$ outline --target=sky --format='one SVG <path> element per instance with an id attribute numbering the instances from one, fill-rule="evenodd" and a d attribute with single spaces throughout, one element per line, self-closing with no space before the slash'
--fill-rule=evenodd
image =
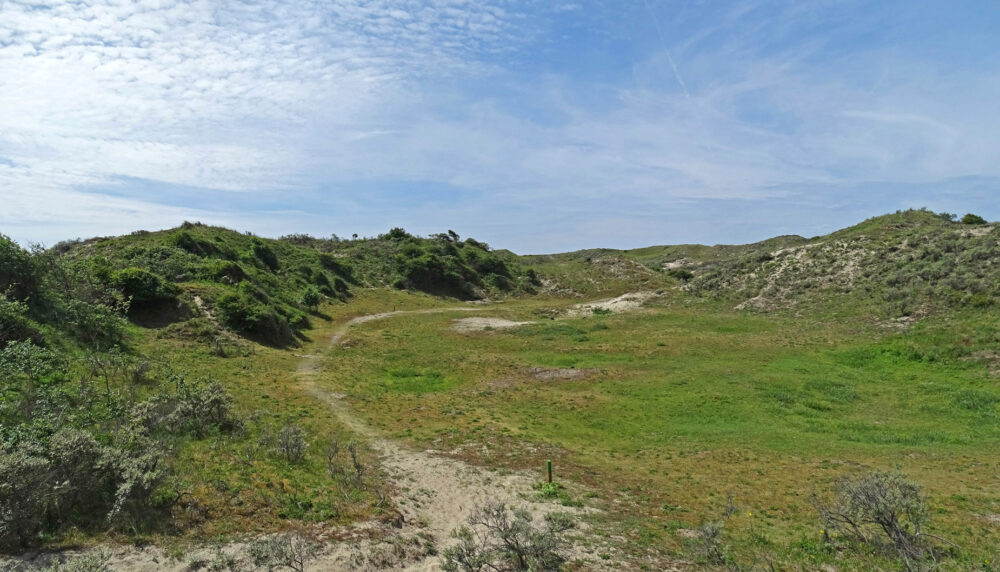
<path id="1" fill-rule="evenodd" d="M 422 235 L 451 230 L 521 254 L 681 243 L 745 243 L 783 234 L 820 235 L 896 209 L 921 208 L 1000 219 L 1000 5 L 989 1 L 839 1 L 310 0 L 0 0 L 0 231 L 24 245 L 173 227 L 188 219 L 273 237 L 293 233 L 375 236 L 397 226 Z"/>

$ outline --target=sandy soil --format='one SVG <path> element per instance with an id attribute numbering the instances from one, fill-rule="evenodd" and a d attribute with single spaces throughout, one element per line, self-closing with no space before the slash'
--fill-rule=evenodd
<path id="1" fill-rule="evenodd" d="M 538 502 L 532 486 L 539 476 L 473 466 L 431 450 L 414 450 L 384 438 L 351 410 L 345 395 L 326 390 L 318 384 L 326 360 L 333 356 L 352 326 L 404 314 L 423 314 L 475 308 L 460 307 L 441 310 L 396 311 L 357 317 L 338 327 L 328 342 L 330 356 L 302 355 L 297 374 L 303 389 L 327 403 L 350 429 L 368 438 L 369 444 L 381 457 L 382 466 L 387 470 L 399 495 L 394 500 L 401 514 L 387 522 L 366 522 L 347 529 L 313 530 L 316 536 L 338 541 L 326 542 L 319 557 L 307 566 L 306 570 L 392 570 L 423 571 L 440 570 L 440 559 L 425 548 L 430 539 L 439 553 L 455 541 L 448 535 L 463 524 L 474 508 L 489 501 L 500 501 L 525 508 L 537 518 L 554 511 L 582 513 L 594 509 L 569 508 L 548 502 Z M 193 560 L 211 561 L 219 552 L 231 555 L 246 555 L 247 542 L 232 542 L 224 545 L 202 547 L 187 553 L 182 560 L 172 559 L 164 550 L 154 547 L 100 547 L 83 551 L 65 551 L 56 555 L 29 554 L 14 560 L 0 560 L 0 570 L 26 570 L 87 555 L 100 555 L 110 570 L 182 572 L 189 569 Z M 570 555 L 588 570 L 613 570 L 619 568 L 614 557 L 619 551 L 605 540 L 586 536 L 586 528 L 578 530 Z M 595 303 L 619 311 L 637 306 L 652 295 L 641 294 Z M 536 375 L 561 379 L 587 375 L 583 370 L 540 370 Z M 599 553 L 611 556 L 606 559 L 598 557 Z"/>
<path id="2" fill-rule="evenodd" d="M 617 297 L 609 299 L 586 303 L 577 304 L 570 307 L 567 313 L 568 316 L 585 316 L 593 314 L 595 310 L 615 313 L 619 313 L 636 310 L 638 309 L 649 300 L 657 296 L 657 293 L 652 291 L 640 291 L 623 294 Z"/>
<path id="3" fill-rule="evenodd" d="M 554 368 L 534 367 L 529 369 L 529 372 L 533 378 L 541 380 L 558 380 L 581 379 L 599 373 L 600 369 L 588 368 Z"/>
<path id="4" fill-rule="evenodd" d="M 471 332 L 484 331 L 488 329 L 506 329 L 534 323 L 533 321 L 512 321 L 499 318 L 479 317 L 472 317 L 453 320 L 452 330 L 465 333 Z"/>
<path id="5" fill-rule="evenodd" d="M 501 501 L 512 505 L 523 506 L 537 518 L 548 512 L 558 511 L 581 512 L 587 509 L 570 509 L 551 503 L 532 502 L 534 492 L 532 486 L 538 477 L 513 472 L 477 467 L 442 455 L 435 451 L 417 451 L 383 438 L 352 411 L 343 395 L 324 390 L 314 381 L 321 369 L 320 358 L 304 357 L 299 370 L 301 382 L 307 391 L 324 400 L 350 429 L 369 438 L 371 446 L 380 454 L 382 465 L 389 473 L 397 490 L 404 494 L 396 500 L 403 517 L 403 526 L 396 534 L 406 537 L 424 533 L 434 538 L 440 551 L 451 544 L 450 533 L 464 523 L 474 508 L 489 501 Z M 332 350 L 343 341 L 351 326 L 406 313 L 434 313 L 446 310 L 423 310 L 406 312 L 401 311 L 364 316 L 352 319 L 334 333 L 329 342 Z M 440 570 L 438 556 L 412 556 L 408 559 L 394 564 L 389 568 L 407 570 Z M 588 569 L 600 569 L 604 562 L 578 545 L 573 551 L 573 556 L 587 562 Z M 601 551 L 614 553 L 613 549 L 602 547 Z M 471 318 L 471 320 L 496 320 L 488 318 Z M 522 323 L 508 322 L 517 326 Z"/>

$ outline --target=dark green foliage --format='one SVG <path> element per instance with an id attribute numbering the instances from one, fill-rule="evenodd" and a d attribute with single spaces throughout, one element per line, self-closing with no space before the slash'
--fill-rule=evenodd
<path id="1" fill-rule="evenodd" d="M 158 276 L 146 270 L 135 267 L 131 267 L 114 272 L 111 276 L 111 284 L 126 296 L 132 299 L 132 306 L 175 300 L 180 292 L 178 287 L 163 280 Z"/>
<path id="2" fill-rule="evenodd" d="M 414 237 L 401 228 L 397 227 L 391 229 L 387 234 L 379 236 L 380 238 L 397 241 L 401 241 L 411 239 Z"/>
<path id="3" fill-rule="evenodd" d="M 316 309 L 321 301 L 322 300 L 322 296 L 316 288 L 310 286 L 305 289 L 301 298 L 302 304 L 311 309 Z"/>
<path id="4" fill-rule="evenodd" d="M 23 300 L 35 294 L 38 287 L 38 280 L 30 254 L 4 235 L 0 234 L 0 293 L 9 293 L 14 299 Z"/>
<path id="5" fill-rule="evenodd" d="M 243 283 L 237 292 L 225 294 L 217 300 L 216 305 L 220 317 L 224 324 L 236 331 L 252 338 L 271 345 L 284 346 L 290 344 L 294 339 L 292 330 L 287 318 L 279 314 L 270 306 L 262 301 L 260 296 L 254 296 L 250 292 L 260 292 L 247 288 L 242 288 L 247 283 Z"/>
<path id="6" fill-rule="evenodd" d="M 42 343 L 42 336 L 28 317 L 28 306 L 24 303 L 9 299 L 5 294 L 0 293 L 0 350 L 11 342 L 21 340 L 31 340 L 37 343 Z"/>
<path id="7" fill-rule="evenodd" d="M 510 291 L 516 282 L 515 277 L 505 261 L 489 250 L 487 245 L 468 239 L 464 243 L 453 240 L 450 235 L 441 235 L 434 239 L 417 239 L 395 228 L 396 234 L 392 240 L 403 243 L 395 250 L 394 269 L 399 276 L 393 283 L 397 288 L 408 288 L 466 299 L 481 297 L 487 291 Z"/>
<path id="8" fill-rule="evenodd" d="M 277 255 L 269 246 L 259 239 L 254 238 L 252 242 L 250 253 L 252 257 L 258 260 L 268 269 L 272 271 L 278 270 L 280 266 Z"/>
<path id="9" fill-rule="evenodd" d="M 240 265 L 234 262 L 226 260 L 213 260 L 207 265 L 205 273 L 211 280 L 220 282 L 224 284 L 237 284 L 248 279 L 248 275 Z"/>
<path id="10" fill-rule="evenodd" d="M 198 256 L 208 256 L 214 254 L 217 250 L 215 246 L 211 242 L 196 239 L 186 228 L 191 228 L 185 223 L 185 230 L 178 231 L 172 236 L 171 243 L 175 246 L 191 254 Z"/>
<path id="11" fill-rule="evenodd" d="M 672 277 L 686 282 L 690 280 L 694 277 L 694 274 L 689 270 L 681 268 L 676 268 L 667 270 L 667 274 Z"/>
<path id="12" fill-rule="evenodd" d="M 983 225 L 988 223 L 983 217 L 970 213 L 964 215 L 960 221 L 962 224 L 971 225 Z"/>
<path id="13" fill-rule="evenodd" d="M 351 275 L 351 270 L 349 265 L 344 261 L 338 259 L 329 253 L 325 252 L 320 252 L 318 255 L 318 261 L 322 267 L 333 272 L 338 275 L 348 277 Z"/>

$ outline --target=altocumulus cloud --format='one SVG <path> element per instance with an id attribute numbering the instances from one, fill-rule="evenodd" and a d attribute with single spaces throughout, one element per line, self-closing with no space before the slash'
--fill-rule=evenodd
<path id="1" fill-rule="evenodd" d="M 524 251 L 682 241 L 749 240 L 783 232 L 817 233 L 889 209 L 922 205 L 942 209 L 979 208 L 984 215 L 998 216 L 990 190 L 1000 178 L 997 101 L 1000 96 L 1000 45 L 990 30 L 1000 20 L 996 12 L 958 3 L 948 10 L 918 3 L 873 7 L 864 3 L 738 2 L 696 7 L 674 2 L 638 3 L 432 0 L 48 2 L 7 0 L 0 7 L 0 231 L 24 240 L 45 240 L 174 225 L 187 218 L 264 232 L 375 233 L 397 224 L 422 233 L 451 228 Z"/>

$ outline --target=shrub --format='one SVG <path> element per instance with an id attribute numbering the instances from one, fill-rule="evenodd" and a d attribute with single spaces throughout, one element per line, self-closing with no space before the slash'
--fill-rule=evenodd
<path id="1" fill-rule="evenodd" d="M 485 569 L 521 571 L 536 570 L 558 570 L 566 560 L 562 553 L 566 543 L 563 534 L 575 526 L 568 514 L 551 513 L 544 516 L 544 524 L 540 529 L 534 525 L 531 515 L 523 509 L 509 509 L 504 503 L 496 502 L 475 509 L 468 519 L 468 526 L 463 526 L 451 534 L 460 541 L 457 545 L 446 550 L 443 555 L 443 569 L 450 572 L 466 571 L 471 572 Z"/>
<path id="2" fill-rule="evenodd" d="M 47 509 L 52 503 L 49 475 L 50 466 L 47 460 L 22 448 L 10 453 L 0 453 L 0 548 L 7 549 L 21 547 L 41 529 Z"/>
<path id="3" fill-rule="evenodd" d="M 233 414 L 233 399 L 219 382 L 212 382 L 204 385 L 196 384 L 183 384 L 169 411 L 162 419 L 163 426 L 172 432 L 184 432 L 193 433 L 199 437 L 203 437 L 214 431 L 230 432 L 240 427 L 242 422 Z M 142 403 L 136 413 L 141 413 Z"/>
<path id="4" fill-rule="evenodd" d="M 38 285 L 34 264 L 30 254 L 4 235 L 0 234 L 0 293 L 10 292 L 15 299 L 24 299 L 36 293 Z"/>
<path id="5" fill-rule="evenodd" d="M 205 269 L 205 273 L 209 278 L 213 280 L 231 284 L 237 284 L 248 279 L 248 275 L 240 265 L 234 262 L 225 260 L 212 260 Z"/>
<path id="6" fill-rule="evenodd" d="M 104 303 L 90 303 L 77 299 L 70 299 L 65 302 L 63 321 L 64 325 L 81 341 L 91 346 L 101 345 L 105 347 L 117 344 L 122 341 L 125 331 L 125 321 L 120 314 L 120 310 Z"/>
<path id="7" fill-rule="evenodd" d="M 988 223 L 983 217 L 970 213 L 968 213 L 962 217 L 960 223 L 968 225 L 983 225 Z"/>
<path id="8" fill-rule="evenodd" d="M 42 343 L 42 338 L 40 334 L 27 317 L 28 309 L 27 304 L 9 299 L 0 291 L 0 349 L 12 342 L 22 340 L 30 340 L 38 344 Z"/>
<path id="9" fill-rule="evenodd" d="M 694 274 L 689 270 L 681 268 L 675 268 L 667 271 L 667 274 L 672 277 L 686 282 L 690 280 L 694 277 Z"/>
<path id="10" fill-rule="evenodd" d="M 295 533 L 286 533 L 252 541 L 248 548 L 254 566 L 270 571 L 287 567 L 297 572 L 303 572 L 307 564 L 316 558 L 321 547 L 319 543 Z"/>
<path id="11" fill-rule="evenodd" d="M 176 285 L 166 282 L 157 275 L 135 266 L 114 272 L 111 276 L 111 284 L 125 295 L 131 297 L 133 305 L 162 302 L 176 299 L 180 291 Z"/>
<path id="12" fill-rule="evenodd" d="M 107 482 L 106 475 L 99 469 L 104 455 L 104 449 L 90 432 L 71 428 L 65 428 L 53 435 L 49 445 L 49 455 L 52 466 L 52 476 L 59 489 L 59 502 L 57 508 L 63 521 L 75 511 L 86 514 L 100 508 L 102 496 L 106 497 Z"/>
<path id="13" fill-rule="evenodd" d="M 314 287 L 311 286 L 306 288 L 302 294 L 301 299 L 302 304 L 313 310 L 317 308 L 322 298 L 322 296 L 318 290 Z"/>
<path id="14" fill-rule="evenodd" d="M 252 257 L 260 261 L 264 266 L 272 271 L 279 270 L 279 262 L 277 256 L 269 246 L 259 239 L 254 238 L 251 245 L 250 253 Z"/>
<path id="15" fill-rule="evenodd" d="M 841 480 L 836 486 L 834 500 L 829 503 L 813 500 L 824 526 L 833 533 L 838 533 L 857 543 L 866 545 L 879 544 L 882 537 L 901 559 L 907 570 L 919 569 L 927 554 L 928 547 L 923 529 L 929 514 L 920 486 L 907 480 L 900 472 L 873 471 L 866 474 Z"/>
<path id="16" fill-rule="evenodd" d="M 286 345 L 292 341 L 293 334 L 287 319 L 277 314 L 272 308 L 253 298 L 242 290 L 238 293 L 229 293 L 219 298 L 216 305 L 223 323 L 238 332 L 272 345 Z"/>
<path id="17" fill-rule="evenodd" d="M 297 426 L 291 425 L 286 425 L 280 432 L 278 438 L 278 451 L 291 463 L 297 463 L 301 461 L 304 455 L 306 444 L 303 430 Z"/>
<path id="18" fill-rule="evenodd" d="M 217 251 L 215 247 L 211 242 L 197 240 L 191 233 L 186 230 L 181 230 L 172 235 L 170 241 L 175 246 L 191 254 L 199 256 L 207 256 Z"/>

